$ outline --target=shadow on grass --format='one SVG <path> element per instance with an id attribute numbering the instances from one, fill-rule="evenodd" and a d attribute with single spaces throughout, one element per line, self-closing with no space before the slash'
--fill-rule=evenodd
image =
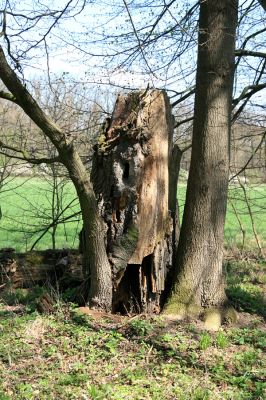
<path id="1" fill-rule="evenodd" d="M 259 293 L 251 293 L 244 289 L 239 286 L 233 286 L 226 289 L 226 293 L 229 300 L 232 304 L 236 310 L 241 311 L 248 312 L 248 313 L 260 315 L 266 319 L 266 303 L 262 293 L 258 292 Z"/>

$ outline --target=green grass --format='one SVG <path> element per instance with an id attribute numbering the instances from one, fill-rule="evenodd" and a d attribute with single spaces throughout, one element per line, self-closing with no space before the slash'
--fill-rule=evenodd
<path id="1" fill-rule="evenodd" d="M 265 263 L 239 261 L 228 262 L 228 296 L 234 301 L 239 312 L 239 322 L 231 326 L 225 325 L 217 332 L 205 332 L 202 322 L 193 320 L 174 322 L 166 321 L 159 317 L 137 316 L 133 318 L 121 317 L 119 321 L 110 315 L 94 318 L 76 312 L 73 305 L 67 305 L 62 302 L 59 295 L 53 313 L 49 315 L 40 315 L 34 309 L 38 296 L 42 295 L 44 289 L 34 288 L 31 292 L 18 290 L 8 293 L 8 289 L 0 295 L 0 399 L 37 400 L 63 399 L 128 400 L 241 400 L 264 399 L 266 387 L 264 375 L 266 365 L 265 340 L 265 326 L 261 315 L 263 305 L 256 293 L 265 291 L 265 282 L 263 278 Z M 246 295 L 238 304 L 235 297 L 236 289 L 239 285 Z"/>
<path id="2" fill-rule="evenodd" d="M 237 247 L 241 248 L 243 243 L 243 237 L 238 219 L 239 219 L 245 232 L 244 248 L 247 249 L 254 250 L 257 246 L 252 227 L 251 219 L 249 213 L 248 207 L 246 203 L 242 189 L 236 186 L 229 186 L 229 199 L 227 207 L 227 212 L 225 226 L 225 244 L 227 248 Z M 252 212 L 252 216 L 254 220 L 255 229 L 262 247 L 266 247 L 266 185 L 251 185 L 246 187 L 247 195 Z M 186 185 L 180 184 L 178 190 L 178 196 L 181 214 L 184 206 Z M 234 207 L 236 211 L 237 217 L 234 211 Z"/>
<path id="3" fill-rule="evenodd" d="M 236 310 L 248 312 L 254 314 L 258 314 L 262 316 L 266 319 L 266 265 L 265 261 L 256 261 L 232 260 L 225 264 L 227 276 L 227 282 L 228 286 L 226 290 L 227 295 Z"/>
<path id="4" fill-rule="evenodd" d="M 2 217 L 0 221 L 0 248 L 7 247 L 12 247 L 19 251 L 29 250 L 34 242 L 36 241 L 53 220 L 52 215 L 52 189 L 51 182 L 44 179 L 32 178 L 34 179 L 16 178 L 6 185 L 0 193 L 0 202 Z M 74 217 L 72 220 L 59 224 L 56 231 L 56 248 L 73 248 L 78 246 L 78 233 L 81 228 L 80 217 Z M 59 190 L 60 206 L 59 213 L 76 198 L 75 189 L 69 181 L 66 185 L 60 185 Z M 35 249 L 41 249 L 52 248 L 52 243 L 51 228 L 35 246 Z M 60 217 L 65 218 L 79 211 L 78 201 L 74 201 Z"/>
<path id="5" fill-rule="evenodd" d="M 228 246 L 242 246 L 243 236 L 241 232 L 240 226 L 232 206 L 233 203 L 245 232 L 245 236 L 244 247 L 247 249 L 251 249 L 257 246 L 252 228 L 251 220 L 246 202 L 241 188 L 230 187 L 229 192 L 229 199 L 227 215 L 225 227 L 225 239 Z M 266 246 L 266 185 L 251 185 L 246 188 L 247 194 L 247 198 L 251 208 L 254 221 L 255 229 L 262 246 Z"/>
<path id="6" fill-rule="evenodd" d="M 51 202 L 51 185 L 45 180 L 35 178 L 28 180 L 24 178 L 16 178 L 7 187 L 8 191 L 0 192 L 0 204 L 2 213 L 2 217 L 0 221 L 0 248 L 5 247 L 13 247 L 18 251 L 24 251 L 30 248 L 36 239 L 40 236 L 41 232 L 33 234 L 34 229 L 40 230 L 51 222 L 52 209 Z M 243 238 L 238 220 L 233 210 L 232 201 L 237 213 L 245 232 L 245 240 L 244 245 L 245 249 L 255 249 L 257 245 L 253 234 L 251 222 L 247 206 L 244 200 L 242 189 L 231 186 L 229 192 L 231 203 L 229 200 L 225 228 L 225 243 L 227 247 L 242 247 Z M 257 233 L 262 245 L 265 246 L 266 240 L 266 185 L 252 186 L 247 188 L 247 193 L 251 206 Z M 61 248 L 74 248 L 78 246 L 78 233 L 81 228 L 81 222 L 75 217 L 73 222 L 67 222 L 58 226 L 56 234 L 56 247 Z M 62 198 L 64 208 L 75 196 L 75 190 L 72 184 L 68 183 L 64 188 Z M 51 229 L 40 241 L 35 248 L 39 249 L 52 248 Z M 178 190 L 178 195 L 180 206 L 180 210 L 182 213 L 184 203 L 185 193 L 185 184 L 180 184 Z M 65 216 L 70 215 L 79 210 L 79 207 L 76 201 L 63 215 Z"/>

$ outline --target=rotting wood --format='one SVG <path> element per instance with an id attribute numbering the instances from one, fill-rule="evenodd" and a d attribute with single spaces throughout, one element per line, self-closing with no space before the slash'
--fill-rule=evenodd
<path id="1" fill-rule="evenodd" d="M 178 167 L 175 175 L 173 162 L 177 161 L 177 153 L 173 149 L 173 120 L 170 104 L 165 91 L 147 90 L 118 96 L 112 117 L 105 125 L 105 131 L 101 133 L 98 143 L 95 147 L 91 178 L 98 202 L 99 212 L 105 223 L 105 241 L 108 257 L 112 267 L 113 287 L 113 311 L 128 312 L 159 311 L 166 287 L 167 277 L 171 268 L 178 232 L 176 203 L 173 199 L 173 191 L 176 195 Z"/>
<path id="2" fill-rule="evenodd" d="M 24 253 L 16 253 L 10 249 L 0 249 L 0 289 L 4 289 L 8 284 L 14 288 L 29 288 L 38 285 L 59 283 L 61 288 L 64 289 L 80 285 L 84 279 L 82 271 L 82 259 L 77 251 L 56 250 L 35 251 Z"/>

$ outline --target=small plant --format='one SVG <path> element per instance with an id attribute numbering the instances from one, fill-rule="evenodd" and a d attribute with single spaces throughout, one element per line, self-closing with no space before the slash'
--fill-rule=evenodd
<path id="1" fill-rule="evenodd" d="M 210 347 L 212 343 L 212 339 L 210 335 L 209 334 L 205 332 L 206 333 L 203 333 L 200 337 L 199 346 L 200 350 L 205 350 L 209 347 Z"/>
<path id="2" fill-rule="evenodd" d="M 82 373 L 71 372 L 71 373 L 66 374 L 62 374 L 62 375 L 59 380 L 59 384 L 61 385 L 68 386 L 78 386 L 85 382 L 86 382 L 90 379 L 89 378 L 86 374 Z"/>
<path id="3" fill-rule="evenodd" d="M 36 307 L 38 299 L 48 291 L 45 287 L 35 286 L 35 287 L 28 289 L 15 289 L 9 288 L 5 291 L 1 293 L 1 298 L 2 296 L 3 303 L 12 306 L 21 305 L 25 306 L 25 310 L 32 312 L 36 310 Z"/>
<path id="4" fill-rule="evenodd" d="M 234 358 L 235 360 L 235 364 L 242 368 L 247 368 L 249 371 L 250 367 L 251 367 L 257 363 L 258 363 L 258 354 L 257 352 L 253 350 L 248 350 L 250 351 L 246 351 L 239 353 L 235 354 Z"/>
<path id="5" fill-rule="evenodd" d="M 131 321 L 130 325 L 130 329 L 132 334 L 138 336 L 144 336 L 151 332 L 152 328 L 152 324 L 149 321 L 145 320 L 138 319 L 136 320 Z"/>
<path id="6" fill-rule="evenodd" d="M 192 399 L 195 400 L 206 400 L 210 399 L 210 392 L 209 390 L 204 388 L 201 388 L 197 387 L 192 396 Z"/>
<path id="7" fill-rule="evenodd" d="M 0 391 L 0 400 L 11 400 L 11 397 L 7 395 Z"/>
<path id="8" fill-rule="evenodd" d="M 114 355 L 115 354 L 116 354 L 119 343 L 123 340 L 123 335 L 120 334 L 120 333 L 113 331 L 112 331 L 108 338 L 108 339 L 105 343 L 105 348 L 108 349 L 109 352 Z"/>
<path id="9" fill-rule="evenodd" d="M 160 338 L 162 342 L 166 343 L 170 343 L 172 342 L 174 338 L 171 334 L 167 333 L 166 333 L 162 335 L 161 336 Z"/>
<path id="10" fill-rule="evenodd" d="M 217 347 L 221 349 L 225 349 L 228 345 L 228 340 L 226 336 L 223 332 L 218 332 L 216 338 L 216 343 Z"/>
<path id="11" fill-rule="evenodd" d="M 112 389 L 111 385 L 105 384 L 97 386 L 96 385 L 88 384 L 88 394 L 89 394 L 91 399 L 94 400 L 104 400 L 108 398 L 110 397 L 108 395 L 112 393 Z"/>
<path id="12" fill-rule="evenodd" d="M 34 392 L 32 387 L 31 384 L 27 383 L 19 383 L 21 384 L 17 385 L 17 391 L 19 395 L 18 398 L 32 400 L 30 399 L 34 399 Z"/>

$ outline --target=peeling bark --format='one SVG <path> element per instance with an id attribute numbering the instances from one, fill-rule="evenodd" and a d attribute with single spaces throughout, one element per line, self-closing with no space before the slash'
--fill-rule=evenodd
<path id="1" fill-rule="evenodd" d="M 118 97 L 110 123 L 107 129 L 100 138 L 94 154 L 91 178 L 98 202 L 99 212 L 105 222 L 105 240 L 109 262 L 112 266 L 113 288 L 113 310 L 122 312 L 131 311 L 159 311 L 168 273 L 172 265 L 173 249 L 173 237 L 175 241 L 176 202 L 171 193 L 171 202 L 169 195 L 169 182 L 174 179 L 175 187 L 171 189 L 176 193 L 176 187 L 177 177 L 169 173 L 172 157 L 173 147 L 172 143 L 173 127 L 173 119 L 168 98 L 164 92 L 154 90 L 145 92 L 137 92 Z"/>

